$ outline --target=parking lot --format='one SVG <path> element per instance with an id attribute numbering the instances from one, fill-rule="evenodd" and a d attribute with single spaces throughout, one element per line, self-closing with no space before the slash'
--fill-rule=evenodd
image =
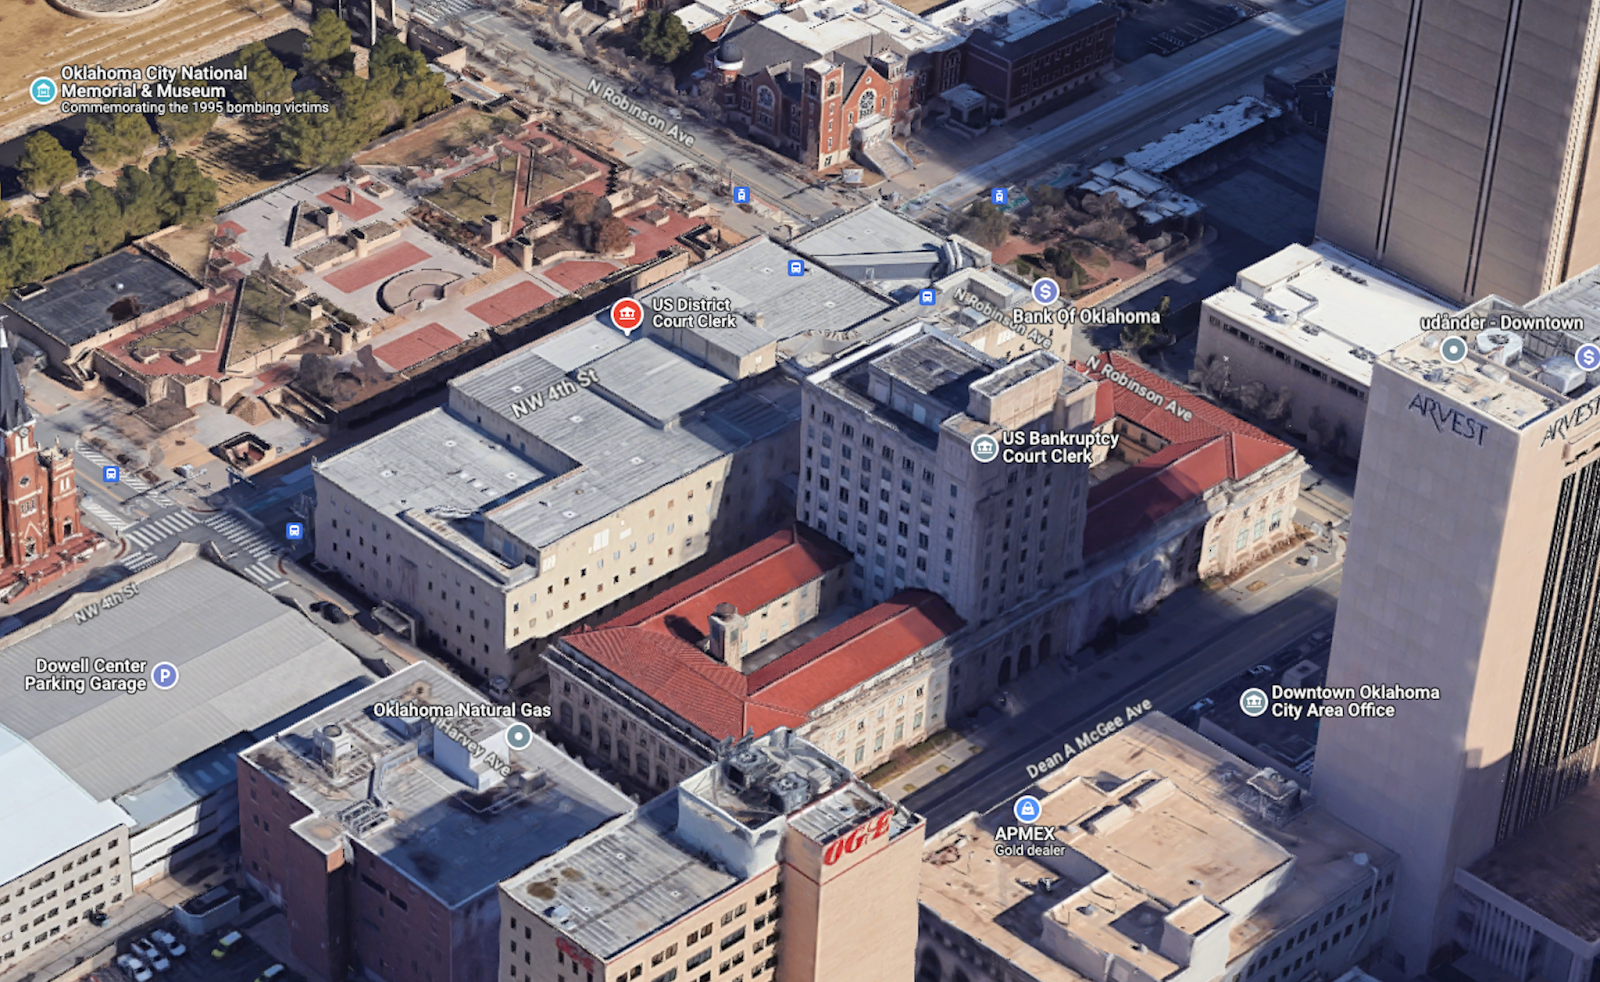
<path id="1" fill-rule="evenodd" d="M 224 959 L 214 959 L 211 954 L 217 940 L 227 930 L 192 939 L 174 927 L 168 926 L 189 949 L 182 957 L 169 959 L 171 965 L 165 972 L 155 972 L 151 982 L 252 982 L 277 960 L 247 937 L 236 944 Z M 129 973 L 114 963 L 97 971 L 88 978 L 102 982 L 134 982 Z M 118 954 L 130 951 L 130 943 L 137 938 L 148 937 L 148 932 L 127 936 L 119 941 Z M 301 982 L 293 973 L 286 972 L 274 982 Z"/>

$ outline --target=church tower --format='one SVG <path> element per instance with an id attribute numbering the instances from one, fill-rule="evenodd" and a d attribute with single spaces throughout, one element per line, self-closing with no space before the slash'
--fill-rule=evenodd
<path id="1" fill-rule="evenodd" d="M 0 437 L 3 441 L 3 457 L 0 461 L 0 491 L 5 496 L 0 506 L 0 531 L 3 535 L 4 566 L 26 567 L 58 547 L 83 538 L 71 453 L 58 449 L 42 450 L 35 445 L 35 417 L 28 407 L 5 332 L 0 327 Z"/>

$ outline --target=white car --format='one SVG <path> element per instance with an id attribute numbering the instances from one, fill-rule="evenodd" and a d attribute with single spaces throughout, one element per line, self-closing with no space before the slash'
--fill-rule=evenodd
<path id="1" fill-rule="evenodd" d="M 166 972 L 170 967 L 170 962 L 154 944 L 149 939 L 138 939 L 131 942 L 130 946 L 139 957 L 158 972 Z"/>
<path id="2" fill-rule="evenodd" d="M 150 982 L 154 974 L 137 958 L 132 955 L 126 954 L 118 956 L 116 963 L 136 982 Z"/>
<path id="3" fill-rule="evenodd" d="M 187 950 L 186 946 L 181 942 L 169 931 L 159 929 L 152 932 L 152 939 L 165 950 L 167 954 L 174 958 L 183 956 Z"/>

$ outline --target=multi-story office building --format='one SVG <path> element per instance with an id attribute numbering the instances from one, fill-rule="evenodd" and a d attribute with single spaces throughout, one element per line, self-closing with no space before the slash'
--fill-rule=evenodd
<path id="1" fill-rule="evenodd" d="M 81 945 L 95 951 L 127 929 L 118 908 L 138 890 L 197 863 L 238 829 L 239 809 L 234 753 L 258 739 L 257 730 L 302 717 L 327 700 L 358 690 L 372 678 L 356 657 L 296 611 L 233 570 L 201 557 L 195 544 L 182 544 L 166 559 L 102 590 L 79 595 L 0 641 L 0 823 L 0 882 L 0 923 L 0 971 L 35 972 Z M 152 669 L 162 661 L 176 666 L 181 683 L 163 691 L 153 686 Z M 87 918 L 92 909 L 110 919 Z"/>
<path id="2" fill-rule="evenodd" d="M 969 626 L 953 643 L 948 713 L 955 713 L 1056 653 L 1076 651 L 1110 620 L 1132 616 L 1196 577 L 1235 575 L 1290 542 L 1302 460 L 1290 447 L 1122 358 L 1110 354 L 1070 367 L 1050 351 L 1035 351 L 1004 364 L 930 326 L 914 323 L 804 379 L 799 518 L 857 556 L 851 598 L 862 605 L 887 600 L 906 589 L 925 589 L 942 596 Z M 974 443 L 1003 440 L 993 457 L 980 461 Z"/>
<path id="3" fill-rule="evenodd" d="M 1089 479 L 1087 466 L 1036 464 L 1025 473 L 993 459 L 980 462 L 972 451 L 973 440 L 1014 432 L 1083 435 L 1093 428 L 1096 385 L 1049 352 L 1038 351 L 1004 364 L 925 326 L 914 324 L 882 343 L 810 375 L 804 384 L 800 518 L 860 557 L 859 600 L 878 603 L 908 587 L 936 590 L 966 621 L 986 620 L 1016 601 L 1047 588 L 1083 565 L 1082 529 Z"/>
<path id="4" fill-rule="evenodd" d="M 8 972 L 96 913 L 118 905 L 133 891 L 128 829 L 133 820 L 111 801 L 96 801 L 40 751 L 5 727 L 0 725 L 0 779 L 6 788 L 6 806 L 0 810 L 0 840 L 6 844 L 0 855 L 0 976 Z"/>
<path id="5" fill-rule="evenodd" d="M 1595 516 L 1600 497 L 1598 392 L 1587 383 L 1568 396 L 1473 350 L 1457 365 L 1440 357 L 1441 334 L 1406 342 L 1374 365 L 1368 420 L 1327 686 L 1392 686 L 1419 689 L 1390 704 L 1394 714 L 1322 721 L 1314 786 L 1328 808 L 1403 855 L 1405 867 L 1392 929 L 1394 966 L 1418 974 L 1451 938 L 1457 871 L 1537 822 L 1591 779 L 1600 747 L 1600 621 L 1591 602 L 1600 547 Z"/>
<path id="6" fill-rule="evenodd" d="M 1172 982 L 1281 982 L 1337 977 L 1373 948 L 1390 917 L 1398 857 L 1302 798 L 1299 786 L 1272 770 L 1254 767 L 1153 710 L 1096 743 L 1079 740 L 1079 749 L 1039 782 L 1040 814 L 1034 825 L 1020 826 L 1007 804 L 985 815 L 972 815 L 931 838 L 923 855 L 918 981 L 1095 982 L 1168 980 Z"/>
<path id="7" fill-rule="evenodd" d="M 1318 236 L 1394 271 L 1445 299 L 1462 304 L 1493 293 L 1521 303 L 1600 262 L 1600 204 L 1594 200 L 1596 77 L 1600 69 L 1599 16 L 1595 3 L 1557 0 L 1428 3 L 1417 0 L 1355 0 L 1346 11 L 1317 227 Z"/>
<path id="8" fill-rule="evenodd" d="M 565 740 L 616 770 L 636 787 L 661 789 L 715 758 L 718 742 L 783 726 L 833 754 L 858 774 L 872 770 L 896 751 L 943 728 L 950 637 L 964 626 L 938 595 L 913 589 L 866 610 L 845 602 L 852 555 L 811 530 L 801 527 L 775 534 L 597 628 L 570 633 L 546 649 L 556 726 Z"/>
<path id="9" fill-rule="evenodd" d="M 501 885 L 500 980 L 574 982 L 712 982 L 880 982 L 912 978 L 916 943 L 916 896 L 925 823 L 917 816 L 859 781 L 829 756 L 781 727 L 761 739 L 736 741 L 716 761 L 643 807 L 605 826 Z"/>
<path id="10" fill-rule="evenodd" d="M 789 507 L 773 490 L 795 469 L 796 382 L 773 370 L 779 360 L 849 345 L 858 327 L 871 337 L 894 304 L 820 268 L 792 277 L 787 264 L 804 260 L 768 240 L 755 238 L 641 295 L 648 323 L 630 336 L 593 317 L 451 381 L 447 403 L 316 465 L 316 555 L 362 590 L 414 621 L 420 633 L 472 671 L 513 681 L 520 670 L 537 668 L 542 640 L 589 616 L 606 610 L 704 556 L 745 545 L 781 522 Z M 714 313 L 658 318 L 667 301 Z"/>
<path id="11" fill-rule="evenodd" d="M 632 808 L 630 800 L 536 735 L 519 749 L 507 741 L 512 722 L 476 693 L 428 663 L 417 663 L 239 754 L 241 859 L 246 879 L 286 913 L 292 951 L 321 981 L 339 982 L 354 973 L 385 982 L 476 982 L 495 977 L 499 966 L 497 884 Z"/>
<path id="12" fill-rule="evenodd" d="M 1214 391 L 1223 391 L 1317 446 L 1354 456 L 1359 453 L 1374 358 L 1422 332 L 1427 318 L 1451 312 L 1428 294 L 1320 240 L 1307 247 L 1295 243 L 1237 273 L 1236 284 L 1204 300 L 1196 353 L 1204 383 Z"/>

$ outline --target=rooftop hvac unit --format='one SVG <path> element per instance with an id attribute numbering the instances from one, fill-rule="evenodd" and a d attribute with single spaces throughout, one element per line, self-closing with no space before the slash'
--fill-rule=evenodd
<path id="1" fill-rule="evenodd" d="M 338 724 L 329 724 L 315 730 L 313 734 L 313 746 L 316 758 L 328 771 L 336 776 L 341 773 L 353 750 L 352 737 L 346 728 Z"/>
<path id="2" fill-rule="evenodd" d="M 730 783 L 741 789 L 750 787 L 757 783 L 761 772 L 767 769 L 769 760 L 755 749 L 747 747 L 732 754 L 725 763 L 725 772 Z"/>
<path id="3" fill-rule="evenodd" d="M 1583 385 L 1587 379 L 1587 375 L 1569 356 L 1559 355 L 1545 361 L 1539 370 L 1537 377 L 1540 382 L 1565 395 L 1571 393 Z"/>
<path id="4" fill-rule="evenodd" d="M 806 779 L 795 773 L 781 773 L 766 784 L 773 809 L 783 814 L 788 814 L 804 806 L 810 798 L 810 785 Z"/>
<path id="5" fill-rule="evenodd" d="M 1509 364 L 1522 354 L 1523 345 L 1521 337 L 1509 331 L 1499 330 L 1487 330 L 1479 333 L 1477 337 L 1477 347 L 1480 353 L 1502 365 Z"/>

